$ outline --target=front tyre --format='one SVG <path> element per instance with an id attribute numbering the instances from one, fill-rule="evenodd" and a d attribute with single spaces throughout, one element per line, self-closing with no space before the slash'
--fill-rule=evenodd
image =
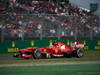
<path id="1" fill-rule="evenodd" d="M 33 50 L 32 54 L 34 59 L 38 59 L 42 58 L 42 55 L 40 50 L 36 49 L 37 50 Z"/>
<path id="2" fill-rule="evenodd" d="M 84 55 L 84 51 L 81 49 L 77 49 L 75 53 L 76 57 L 79 58 L 83 56 Z"/>

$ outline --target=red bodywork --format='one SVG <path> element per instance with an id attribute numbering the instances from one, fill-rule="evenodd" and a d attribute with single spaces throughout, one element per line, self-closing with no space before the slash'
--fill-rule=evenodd
<path id="1" fill-rule="evenodd" d="M 66 53 L 71 53 L 77 48 L 83 49 L 84 47 L 84 43 L 82 42 L 70 42 L 70 46 L 62 42 L 57 42 L 53 43 L 53 45 L 49 47 L 37 48 L 28 48 L 19 50 L 20 57 L 23 58 L 32 58 L 33 57 L 32 52 L 37 49 L 42 53 L 51 54 L 57 56 L 63 56 L 65 52 Z M 29 54 L 27 54 L 28 51 Z"/>

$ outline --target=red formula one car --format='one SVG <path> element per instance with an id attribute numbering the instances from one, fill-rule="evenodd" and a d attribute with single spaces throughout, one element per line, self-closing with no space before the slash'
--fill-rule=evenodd
<path id="1" fill-rule="evenodd" d="M 48 47 L 38 48 L 27 48 L 19 50 L 18 54 L 14 54 L 13 56 L 15 57 L 19 57 L 27 59 L 32 58 L 36 59 L 45 58 L 62 57 L 73 57 L 71 56 L 78 57 L 79 58 L 83 56 L 84 52 L 83 48 L 84 50 L 84 43 L 82 42 L 72 42 L 71 41 L 70 46 L 62 42 L 55 42 L 51 45 L 53 46 Z"/>

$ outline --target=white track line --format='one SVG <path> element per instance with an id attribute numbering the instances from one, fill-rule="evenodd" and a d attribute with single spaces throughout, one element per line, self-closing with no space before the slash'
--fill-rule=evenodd
<path id="1" fill-rule="evenodd" d="M 53 63 L 55 62 L 47 63 L 43 62 L 45 63 L 20 63 L 8 64 L 0 64 L 0 67 L 8 67 L 21 66 L 42 66 L 55 65 L 72 65 L 85 64 L 100 64 L 100 61 L 78 61 L 74 62 L 59 62 Z"/>

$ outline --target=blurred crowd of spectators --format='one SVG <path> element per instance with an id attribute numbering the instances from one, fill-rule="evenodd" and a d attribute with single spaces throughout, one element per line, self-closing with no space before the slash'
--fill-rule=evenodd
<path id="1" fill-rule="evenodd" d="M 27 33 L 31 35 L 35 33 L 38 35 L 36 36 L 40 36 L 42 30 L 42 33 L 44 33 L 44 36 L 50 36 L 50 34 L 54 36 L 58 35 L 57 31 L 58 33 L 59 29 L 61 33 L 61 36 L 74 36 L 74 35 L 76 31 L 78 35 L 83 36 L 88 33 L 90 33 L 90 30 L 93 30 L 95 33 L 100 34 L 100 18 L 97 16 L 91 13 L 81 9 L 74 5 L 68 2 L 60 2 L 60 3 L 45 1 L 47 2 L 41 2 L 43 1 L 37 2 L 39 1 L 26 0 L 26 1 L 24 0 L 20 2 L 20 0 L 3 0 L 6 2 L 1 2 L 0 5 L 0 31 L 2 31 L 2 29 L 9 29 L 9 33 L 12 37 L 17 36 L 21 38 L 22 38 L 25 33 L 27 34 Z"/>

